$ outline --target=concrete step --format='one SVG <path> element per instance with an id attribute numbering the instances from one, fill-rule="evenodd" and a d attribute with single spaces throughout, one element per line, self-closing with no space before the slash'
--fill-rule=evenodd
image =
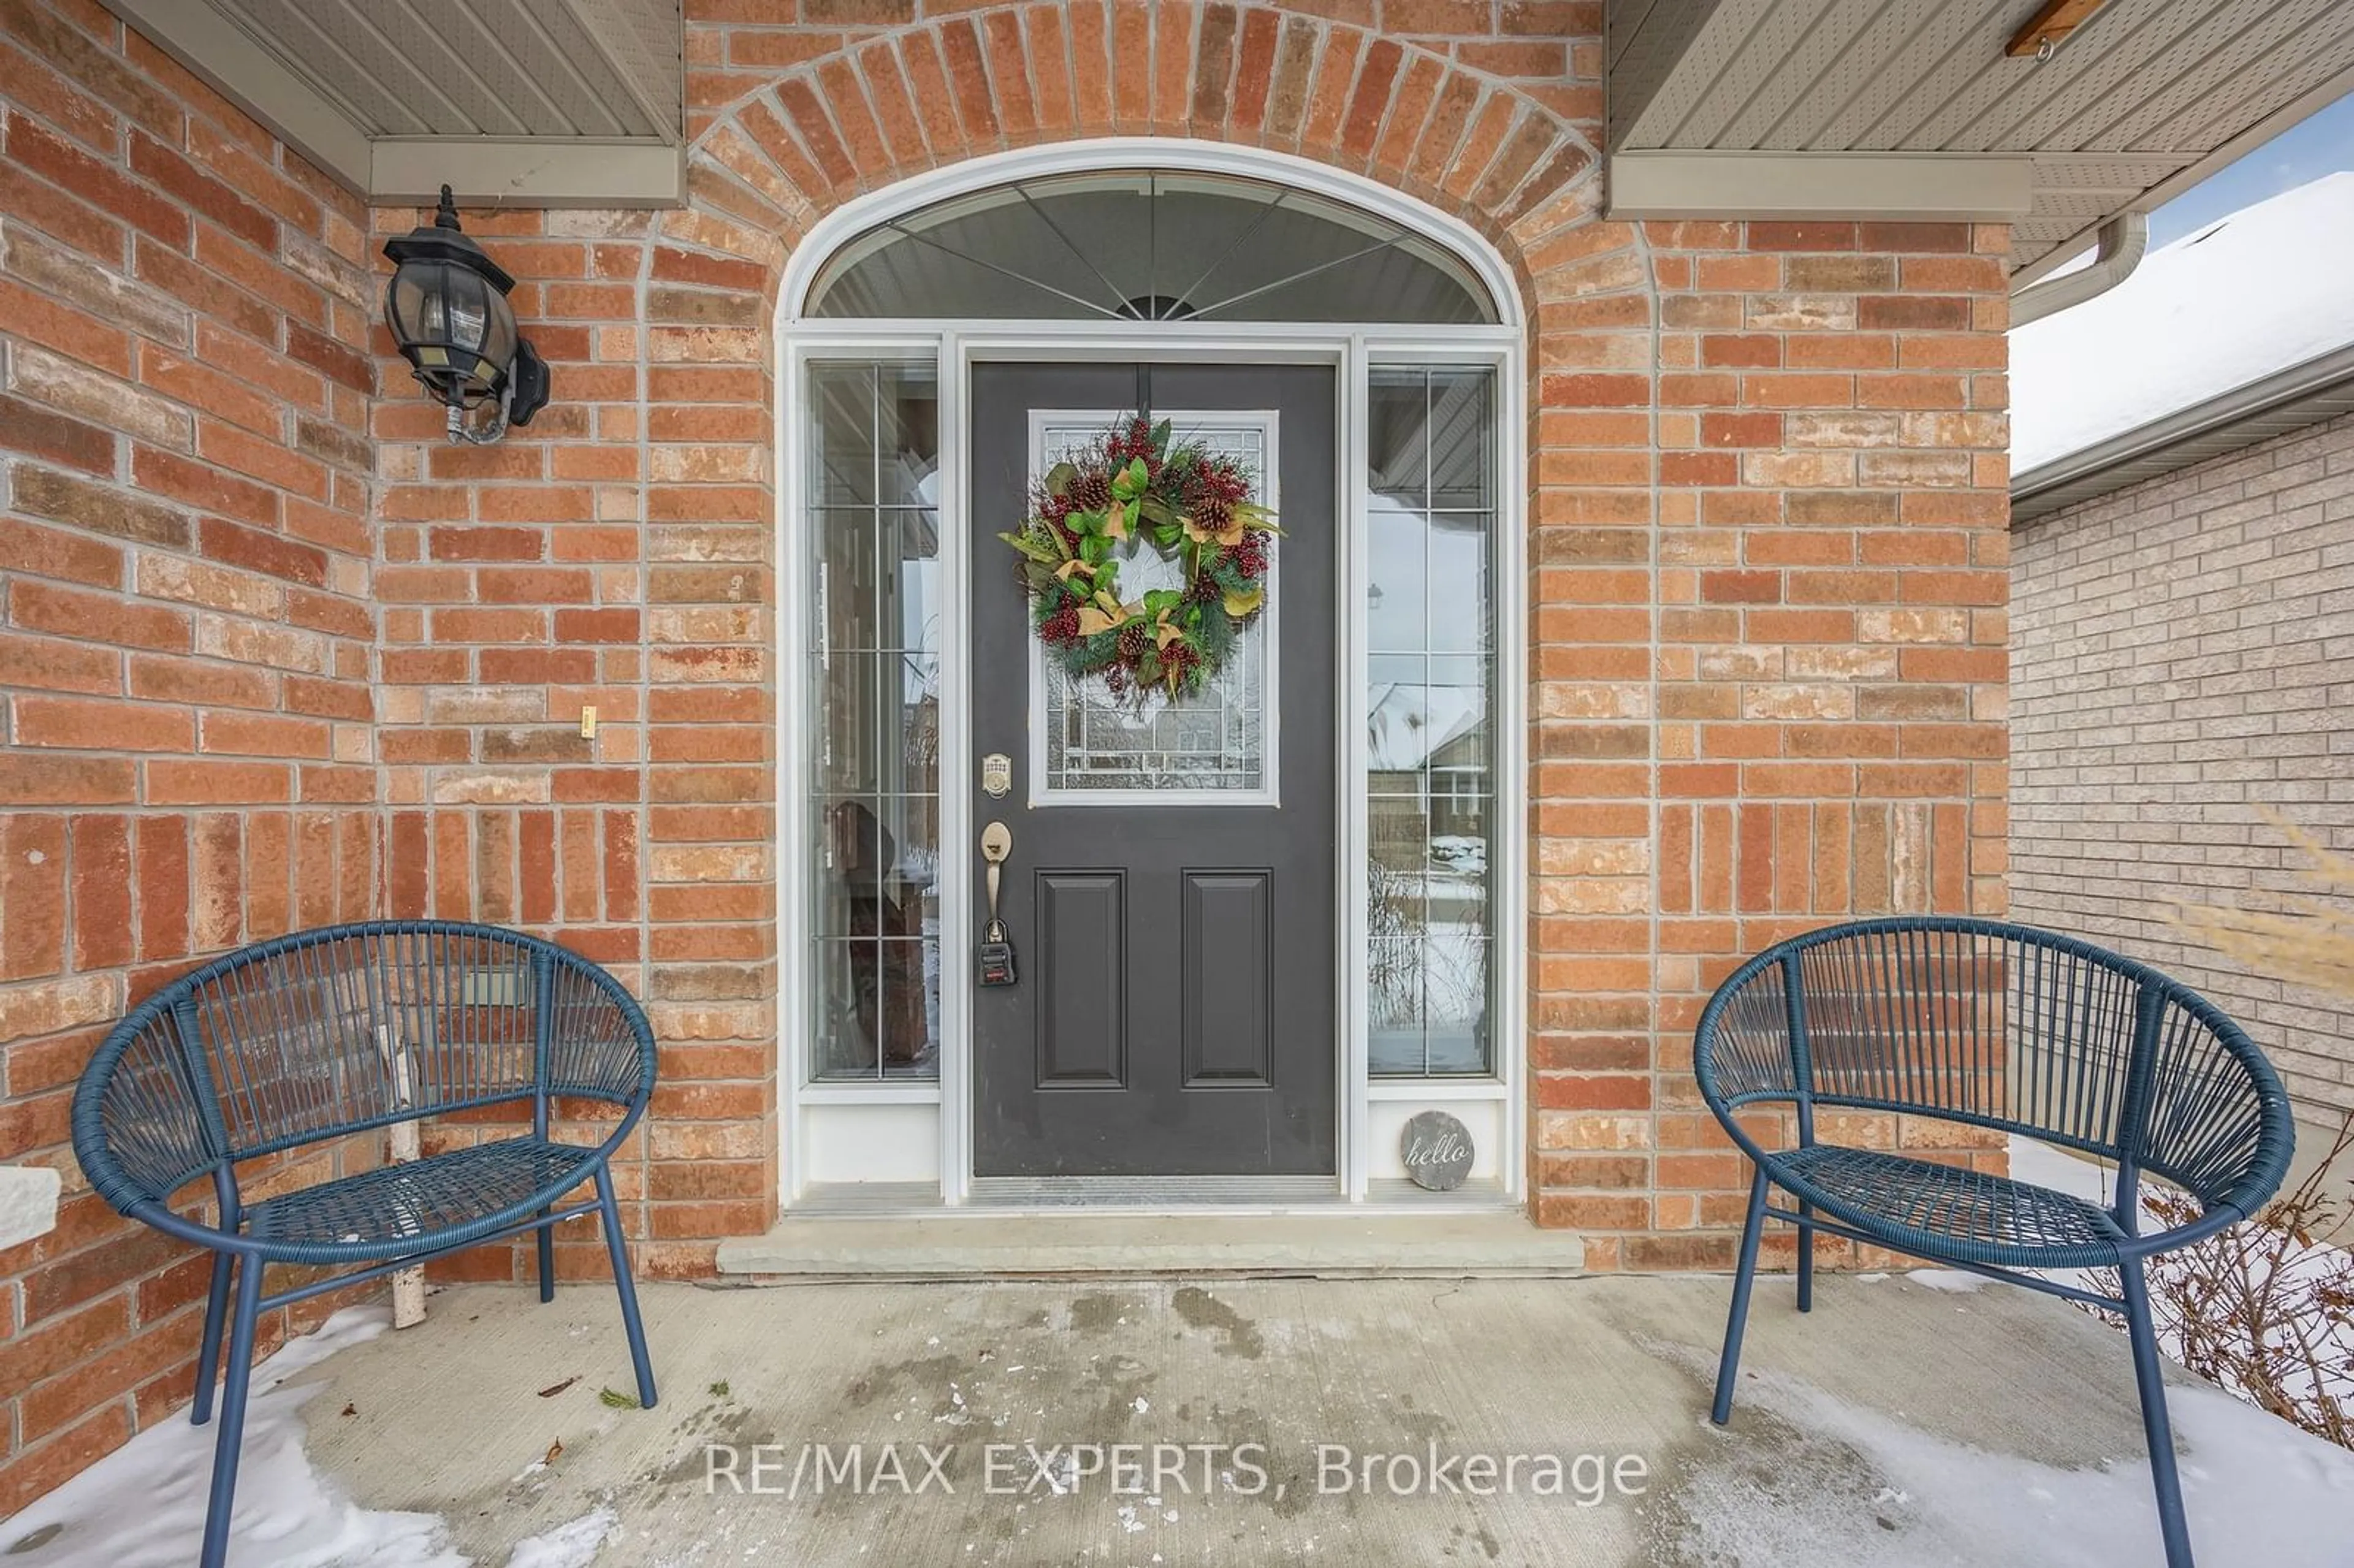
<path id="1" fill-rule="evenodd" d="M 1583 1243 L 1575 1235 L 1540 1230 L 1518 1211 L 1457 1209 L 1411 1214 L 1358 1213 L 1338 1210 L 1273 1214 L 1108 1214 L 970 1212 L 925 1216 L 790 1215 L 763 1235 L 722 1242 L 716 1264 L 723 1277 L 743 1283 L 822 1279 L 931 1279 L 1171 1275 L 1343 1277 L 1511 1277 L 1567 1276 L 1583 1272 Z"/>

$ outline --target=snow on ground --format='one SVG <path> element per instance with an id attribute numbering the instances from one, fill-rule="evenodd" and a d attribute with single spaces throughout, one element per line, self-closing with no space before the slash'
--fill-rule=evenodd
<path id="1" fill-rule="evenodd" d="M 292 1340 L 254 1371 L 233 1520 L 231 1563 L 281 1568 L 467 1568 L 467 1560 L 447 1550 L 441 1520 L 428 1514 L 366 1511 L 342 1496 L 311 1465 L 303 1450 L 302 1406 L 318 1393 L 318 1385 L 289 1386 L 290 1380 L 348 1346 L 368 1340 L 389 1327 L 388 1308 L 368 1306 L 339 1311 L 313 1334 Z M 0 1555 L 14 1568 L 186 1568 L 200 1542 L 217 1425 L 191 1426 L 183 1412 L 138 1435 L 131 1442 L 16 1514 L 0 1532 Z"/>
<path id="2" fill-rule="evenodd" d="M 2114 1202 L 2115 1169 L 2032 1139 L 2013 1136 L 2009 1141 L 2010 1173 L 2014 1178 L 2060 1191 L 2107 1208 Z M 2275 1297 L 2285 1301 L 2302 1283 L 2324 1281 L 2344 1269 L 2344 1252 L 2327 1242 L 2280 1238 L 2281 1255 L 2274 1284 Z M 2292 1333 L 2304 1332 L 2317 1335 L 2326 1362 L 2331 1358 L 2327 1347 L 2335 1343 L 2335 1364 L 2347 1370 L 2329 1384 L 2339 1403 L 2354 1406 L 2354 1316 L 2335 1322 L 2284 1322 L 2274 1326 L 2273 1344 L 2286 1344 Z M 2150 1261 L 2153 1296 L 2162 1297 L 2169 1272 L 2180 1269 L 2182 1254 L 2160 1254 Z M 2051 1270 L 2050 1277 L 2106 1292 L 2115 1289 L 2115 1278 L 2087 1277 L 2087 1270 Z M 2145 1182 L 2142 1225 L 2144 1234 L 2164 1230 L 2171 1222 L 2150 1207 L 2149 1197 L 2167 1189 Z M 2260 1280 L 2271 1268 L 2272 1244 L 2267 1242 L 2242 1262 L 2252 1279 Z M 2179 1336 L 2169 1331 L 2161 1310 L 2158 1326 L 2159 1344 L 2169 1355 L 2181 1360 Z M 2285 1386 L 2300 1398 L 2311 1393 L 2314 1380 L 2306 1376 Z"/>
<path id="3" fill-rule="evenodd" d="M 2354 342 L 2354 289 L 2347 286 L 2347 258 L 2354 249 L 2354 173 L 2341 171 L 2257 204 L 2147 255 L 2131 277 L 2109 292 L 2009 334 L 2014 473 L 2023 473 Z"/>
<path id="4" fill-rule="evenodd" d="M 1974 1294 L 1993 1283 L 1985 1277 L 1964 1270 L 1925 1268 L 1911 1270 L 1904 1276 L 1909 1281 L 1936 1291 L 1952 1294 Z"/>
<path id="5" fill-rule="evenodd" d="M 1804 1564 L 1808 1568 L 1944 1568 L 1963 1562 L 2060 1568 L 2108 1568 L 2160 1558 L 2147 1459 L 2120 1456 L 2097 1467 L 2069 1470 L 1945 1441 L 1885 1414 L 1851 1404 L 1800 1381 L 1763 1370 L 1744 1383 L 1742 1399 L 1763 1406 L 1811 1437 L 1795 1461 L 1825 1460 L 1823 1473 L 1776 1478 L 1750 1464 L 1725 1466 L 1683 1494 L 1679 1562 Z M 2349 1568 L 2354 1558 L 2354 1457 L 2211 1387 L 2171 1388 L 2168 1405 L 2184 1449 L 2179 1467 L 2194 1547 L 2201 1568 Z M 1841 1492 L 1862 1485 L 1882 1529 L 1876 1539 L 1857 1533 L 1855 1498 Z M 1840 1444 L 1863 1459 L 1860 1467 L 1829 1459 Z M 1967 1559 L 1955 1555 L 1956 1542 L 1972 1543 Z"/>
<path id="6" fill-rule="evenodd" d="M 542 1534 L 518 1542 L 509 1557 L 507 1568 L 585 1568 L 620 1527 L 616 1510 L 608 1505 Z"/>

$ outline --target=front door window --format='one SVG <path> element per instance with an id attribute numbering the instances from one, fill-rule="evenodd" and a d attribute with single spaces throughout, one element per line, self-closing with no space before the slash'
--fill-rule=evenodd
<path id="1" fill-rule="evenodd" d="M 1278 758 L 1267 737 L 1273 715 L 1267 702 L 1269 647 L 1278 644 L 1276 570 L 1269 567 L 1267 609 L 1244 632 L 1216 679 L 1204 689 L 1174 700 L 1156 692 L 1140 699 L 1114 694 L 1100 680 L 1075 681 L 1032 640 L 1034 788 L 1039 801 L 1060 804 L 1112 803 L 1150 793 L 1166 806 L 1185 794 L 1230 804 L 1252 798 L 1273 803 Z M 1172 439 L 1232 459 L 1255 479 L 1257 500 L 1280 513 L 1279 478 L 1270 465 L 1278 422 L 1273 410 L 1161 410 L 1173 423 Z M 1032 414 L 1031 471 L 1044 472 L 1137 411 L 1132 408 L 1087 411 L 1038 410 Z M 1182 565 L 1141 546 L 1119 562 L 1120 591 L 1129 598 L 1185 587 Z"/>

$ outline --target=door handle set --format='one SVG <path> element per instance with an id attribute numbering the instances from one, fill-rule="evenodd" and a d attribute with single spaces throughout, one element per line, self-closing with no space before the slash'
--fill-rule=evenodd
<path id="1" fill-rule="evenodd" d="M 1014 951 L 999 912 L 1002 866 L 1012 852 L 1013 834 L 1002 821 L 993 821 L 985 825 L 981 837 L 981 851 L 986 865 L 985 878 L 989 914 L 979 949 L 979 980 L 982 986 L 1002 987 L 1016 984 Z"/>

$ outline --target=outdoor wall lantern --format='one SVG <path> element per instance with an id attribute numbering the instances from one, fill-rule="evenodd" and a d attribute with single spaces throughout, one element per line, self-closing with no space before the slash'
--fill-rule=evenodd
<path id="1" fill-rule="evenodd" d="M 549 378 L 546 364 L 518 333 L 507 297 L 514 280 L 460 228 L 451 186 L 443 185 L 434 223 L 385 242 L 384 252 L 397 266 L 386 296 L 386 323 L 419 382 L 448 409 L 448 440 L 481 445 L 498 440 L 509 426 L 524 427 L 548 400 Z M 485 418 L 470 417 L 486 404 L 492 412 Z"/>

